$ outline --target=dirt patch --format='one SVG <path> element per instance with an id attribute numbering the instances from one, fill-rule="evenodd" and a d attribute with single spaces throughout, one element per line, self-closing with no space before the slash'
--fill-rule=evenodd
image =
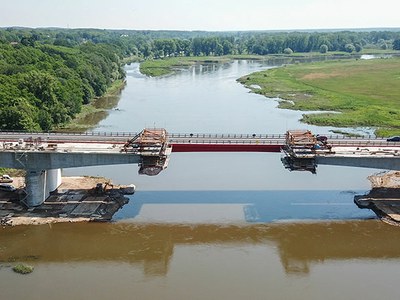
<path id="1" fill-rule="evenodd" d="M 114 186 L 115 188 L 120 186 L 112 184 L 111 180 L 103 177 L 83 176 L 72 176 L 70 177 L 62 177 L 62 182 L 58 189 L 61 190 L 65 190 L 69 189 L 74 190 L 86 189 L 90 189 L 94 187 L 99 183 L 101 183 L 110 187 Z M 17 188 L 23 188 L 25 185 L 25 177 L 14 177 L 12 185 L 13 185 Z"/>
<path id="2" fill-rule="evenodd" d="M 61 190 L 71 190 L 90 189 L 96 186 L 97 184 L 102 183 L 103 185 L 107 185 L 107 187 L 120 187 L 117 185 L 112 184 L 111 180 L 107 179 L 108 178 L 100 177 L 83 176 L 81 177 L 63 177 L 62 179 L 62 183 L 59 187 L 58 189 Z"/>
<path id="3" fill-rule="evenodd" d="M 23 177 L 13 177 L 13 182 L 11 183 L 14 187 L 19 188 L 23 188 L 25 185 L 25 178 Z"/>
<path id="4" fill-rule="evenodd" d="M 320 73 L 312 73 L 304 75 L 301 79 L 304 80 L 310 80 L 321 79 L 325 79 L 335 77 L 341 77 L 345 75 L 346 74 L 340 73 L 322 73 L 318 72 Z"/>
<path id="5" fill-rule="evenodd" d="M 42 225 L 47 224 L 64 223 L 69 222 L 67 223 L 87 222 L 91 221 L 90 218 L 65 218 L 43 217 L 12 217 L 5 225 L 11 226 L 28 225 Z"/>
<path id="6" fill-rule="evenodd" d="M 389 171 L 391 172 L 386 172 L 369 176 L 368 178 L 371 183 L 372 187 L 373 188 L 382 188 L 399 189 L 399 196 L 400 194 L 400 171 Z"/>

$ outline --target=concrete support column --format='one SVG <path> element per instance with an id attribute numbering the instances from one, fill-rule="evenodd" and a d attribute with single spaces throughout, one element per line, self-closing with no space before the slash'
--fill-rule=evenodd
<path id="1" fill-rule="evenodd" d="M 49 194 L 57 189 L 61 184 L 62 180 L 61 173 L 61 169 L 49 169 L 48 171 L 47 169 L 46 184 L 46 193 Z"/>
<path id="2" fill-rule="evenodd" d="M 42 204 L 46 198 L 46 170 L 27 170 L 25 179 L 27 196 L 24 202 L 29 207 L 33 207 L 38 206 Z"/>
<path id="3" fill-rule="evenodd" d="M 41 205 L 49 196 L 52 191 L 56 190 L 61 183 L 61 169 L 52 169 L 48 170 L 27 170 L 26 177 L 26 187 L 27 197 L 24 202 L 29 207 L 33 207 Z"/>

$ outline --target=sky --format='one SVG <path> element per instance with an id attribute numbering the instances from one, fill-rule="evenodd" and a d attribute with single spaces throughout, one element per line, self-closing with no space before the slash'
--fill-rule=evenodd
<path id="1" fill-rule="evenodd" d="M 400 27 L 400 21 L 399 12 L 400 4 L 399 0 L 331 0 L 325 1 L 317 0 L 147 0 L 0 0 L 0 27 L 22 26 L 27 27 L 95 28 L 108 29 L 159 30 L 190 30 L 225 31 L 267 30 L 320 29 L 387 28 Z"/>

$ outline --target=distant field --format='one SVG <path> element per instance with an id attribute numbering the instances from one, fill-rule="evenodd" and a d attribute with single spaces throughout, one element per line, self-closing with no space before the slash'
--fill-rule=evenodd
<path id="1" fill-rule="evenodd" d="M 383 136 L 392 135 L 400 135 L 400 58 L 390 58 L 386 59 L 331 61 L 327 62 L 291 65 L 255 73 L 243 77 L 238 80 L 256 93 L 271 97 L 278 97 L 285 100 L 280 103 L 280 107 L 304 111 L 317 110 L 342 112 L 339 114 L 327 113 L 303 115 L 303 121 L 310 124 L 343 127 L 377 127 L 376 134 Z"/>

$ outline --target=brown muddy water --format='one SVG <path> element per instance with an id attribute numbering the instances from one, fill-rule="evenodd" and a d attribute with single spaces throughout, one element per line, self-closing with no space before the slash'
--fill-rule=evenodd
<path id="1" fill-rule="evenodd" d="M 400 273 L 400 230 L 375 220 L 350 221 L 276 224 L 238 225 L 194 225 L 114 223 L 61 224 L 39 226 L 8 227 L 0 229 L 0 281 L 1 299 L 233 299 L 397 299 L 397 283 Z M 35 266 L 34 272 L 28 275 L 15 274 L 11 269 L 19 261 Z"/>

